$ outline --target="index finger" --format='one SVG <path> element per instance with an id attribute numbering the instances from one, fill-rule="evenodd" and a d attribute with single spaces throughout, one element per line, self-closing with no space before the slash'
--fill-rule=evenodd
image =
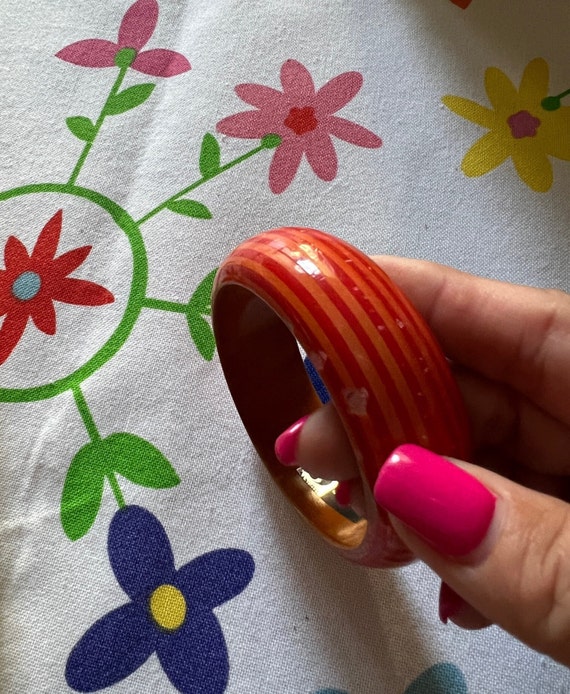
<path id="1" fill-rule="evenodd" d="M 399 258 L 391 256 L 373 256 L 374 260 L 402 290 L 427 321 L 447 356 L 451 359 L 494 381 L 507 384 L 560 420 L 568 423 L 570 419 L 569 397 L 570 387 L 570 295 L 560 291 L 516 285 L 482 278 L 431 262 Z"/>

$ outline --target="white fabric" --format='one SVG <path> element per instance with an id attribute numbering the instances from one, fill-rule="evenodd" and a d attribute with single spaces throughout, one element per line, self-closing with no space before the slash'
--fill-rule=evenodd
<path id="1" fill-rule="evenodd" d="M 570 5 L 564 1 L 474 0 L 465 11 L 447 0 L 348 0 L 294 1 L 161 0 L 158 26 L 147 47 L 172 49 L 187 57 L 193 69 L 170 79 L 129 72 L 124 86 L 151 81 L 158 85 L 144 105 L 106 120 L 76 183 L 115 200 L 136 219 L 199 177 L 198 158 L 202 137 L 223 118 L 250 108 L 232 90 L 248 81 L 278 88 L 281 65 L 290 58 L 305 64 L 318 87 L 347 70 L 363 73 L 364 87 L 339 114 L 382 137 L 381 149 L 366 149 L 335 139 L 339 172 L 332 182 L 319 181 L 305 159 L 289 188 L 277 196 L 267 185 L 272 150 L 260 153 L 189 194 L 212 210 L 212 220 L 192 219 L 164 210 L 142 227 L 149 261 L 148 296 L 186 304 L 199 283 L 242 239 L 265 229 L 285 225 L 311 226 L 336 234 L 368 252 L 427 258 L 490 277 L 569 290 L 570 163 L 554 159 L 554 182 L 548 193 L 535 193 L 518 177 L 510 160 L 481 178 L 467 178 L 460 169 L 462 157 L 485 130 L 446 109 L 441 100 L 448 93 L 487 104 L 483 74 L 490 65 L 500 68 L 518 87 L 525 65 L 538 56 L 548 61 L 553 95 L 568 89 L 568 36 Z M 438 580 L 421 564 L 384 573 L 345 564 L 307 527 L 277 491 L 255 455 L 231 401 L 216 357 L 209 363 L 198 354 L 183 314 L 144 308 L 125 346 L 81 386 L 101 436 L 127 431 L 151 442 L 172 464 L 182 481 L 171 489 L 148 489 L 118 479 L 125 498 L 155 514 L 169 535 L 177 567 L 218 547 L 246 549 L 256 562 L 253 579 L 241 593 L 216 609 L 229 651 L 228 694 L 259 692 L 313 693 L 326 687 L 357 694 L 403 694 L 417 676 L 436 663 L 451 662 L 463 672 L 469 693 L 563 692 L 570 688 L 569 672 L 493 627 L 480 633 L 465 632 L 437 621 Z M 73 542 L 62 531 L 59 502 L 70 461 L 89 440 L 70 391 L 46 400 L 0 403 L 0 688 L 2 692 L 68 692 L 64 669 L 72 648 L 97 619 L 128 601 L 110 568 L 106 535 L 117 506 L 107 484 L 97 519 L 87 535 Z M 65 127 L 65 118 L 82 114 L 96 120 L 117 71 L 76 66 L 55 57 L 56 52 L 78 40 L 97 37 L 114 41 L 128 2 L 3 0 L 1 9 L 0 189 L 5 190 L 34 183 L 67 181 L 84 144 Z M 56 304 L 58 332 L 48 337 L 29 322 L 24 335 L 0 371 L 0 388 L 51 380 L 93 353 L 114 329 L 126 300 L 133 263 L 123 236 L 88 201 L 47 193 L 0 202 L 0 249 L 12 233 L 31 249 L 45 222 L 64 205 L 63 229 L 59 253 L 89 243 L 94 250 L 75 276 L 107 286 L 118 301 L 95 309 Z M 112 688 L 113 692 L 175 692 L 155 654 L 144 665 Z M 224 163 L 254 147 L 256 142 L 218 134 Z"/>

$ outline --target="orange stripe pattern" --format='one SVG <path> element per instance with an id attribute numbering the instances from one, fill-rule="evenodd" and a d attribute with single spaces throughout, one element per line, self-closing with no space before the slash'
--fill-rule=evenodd
<path id="1" fill-rule="evenodd" d="M 394 448 L 403 443 L 415 443 L 441 454 L 466 459 L 469 455 L 469 431 L 463 403 L 445 357 L 426 323 L 403 294 L 368 256 L 336 237 L 312 229 L 284 228 L 263 233 L 242 243 L 220 267 L 214 289 L 214 310 L 216 293 L 224 286 L 237 285 L 247 289 L 268 304 L 290 329 L 317 369 L 343 422 L 355 452 L 362 478 L 370 488 L 374 485 L 381 464 Z"/>

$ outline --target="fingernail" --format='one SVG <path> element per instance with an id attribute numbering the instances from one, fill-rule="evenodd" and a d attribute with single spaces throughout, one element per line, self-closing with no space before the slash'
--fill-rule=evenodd
<path id="1" fill-rule="evenodd" d="M 496 499 L 478 480 L 453 463 L 419 446 L 407 444 L 396 449 L 383 465 L 375 484 L 374 495 L 377 503 L 413 530 L 437 551 L 450 556 L 466 555 L 478 547 L 486 535 L 493 517 Z"/>
<path id="2" fill-rule="evenodd" d="M 307 415 L 298 420 L 283 432 L 276 440 L 274 449 L 276 457 L 283 465 L 292 466 L 296 464 L 297 456 L 297 450 L 298 440 L 302 429 L 309 415 Z"/>
<path id="3" fill-rule="evenodd" d="M 351 502 L 352 488 L 352 480 L 344 480 L 343 481 L 339 481 L 335 490 L 335 496 L 337 503 L 341 506 L 349 506 Z"/>
<path id="4" fill-rule="evenodd" d="M 448 620 L 453 618 L 467 603 L 446 583 L 442 582 L 439 595 L 439 618 L 443 624 L 447 624 Z"/>

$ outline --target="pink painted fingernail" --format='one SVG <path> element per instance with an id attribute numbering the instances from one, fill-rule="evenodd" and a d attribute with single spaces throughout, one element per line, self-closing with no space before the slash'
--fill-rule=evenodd
<path id="1" fill-rule="evenodd" d="M 452 556 L 466 555 L 478 547 L 486 535 L 494 514 L 496 499 L 478 480 L 450 461 L 416 445 L 407 444 L 397 448 L 386 461 L 380 472 L 375 485 L 374 494 L 377 503 L 409 527 L 440 553 Z"/>
<path id="2" fill-rule="evenodd" d="M 446 583 L 442 582 L 439 595 L 439 618 L 443 624 L 447 624 L 448 620 L 453 618 L 467 603 Z"/>
<path id="3" fill-rule="evenodd" d="M 337 503 L 341 506 L 350 506 L 351 502 L 352 490 L 352 480 L 345 480 L 339 481 L 335 491 L 335 496 Z"/>
<path id="4" fill-rule="evenodd" d="M 307 415 L 298 420 L 283 432 L 276 440 L 274 449 L 276 457 L 283 465 L 290 466 L 296 465 L 297 455 L 297 446 L 299 437 L 302 429 L 309 415 Z"/>

